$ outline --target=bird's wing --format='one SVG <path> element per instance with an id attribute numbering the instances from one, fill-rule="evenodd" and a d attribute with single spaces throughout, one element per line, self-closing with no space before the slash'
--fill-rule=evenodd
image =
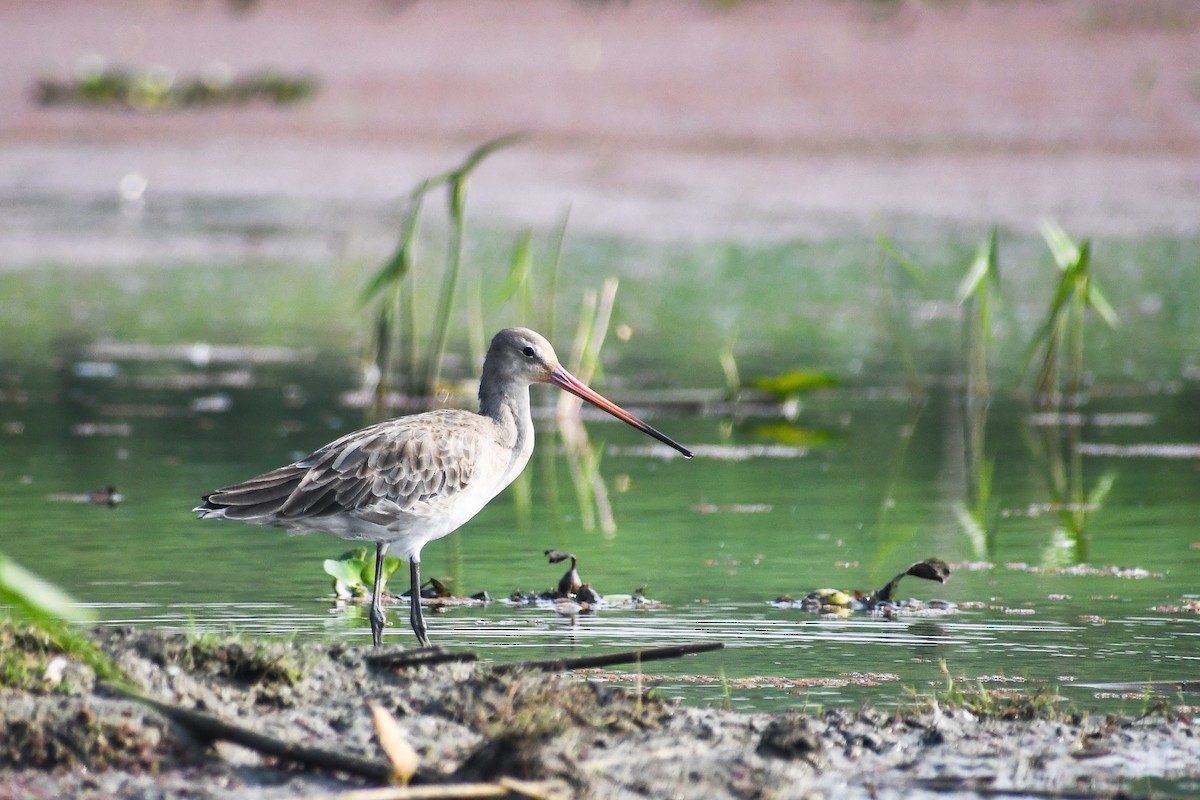
<path id="1" fill-rule="evenodd" d="M 289 520 L 345 513 L 371 517 L 386 507 L 388 516 L 398 513 L 419 513 L 466 488 L 474 474 L 478 455 L 478 439 L 469 428 L 452 425 L 408 424 L 402 417 L 352 433 L 294 463 L 208 495 L 199 510 L 209 507 L 222 510 L 224 518 L 237 519 L 274 517 L 277 523 L 286 526 Z"/>

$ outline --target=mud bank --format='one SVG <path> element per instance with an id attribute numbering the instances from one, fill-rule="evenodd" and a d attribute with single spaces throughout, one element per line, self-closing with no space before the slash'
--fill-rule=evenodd
<path id="1" fill-rule="evenodd" d="M 200 711 L 269 736 L 386 766 L 367 705 L 376 702 L 389 711 L 421 758 L 417 782 L 488 781 L 505 776 L 535 780 L 553 796 L 595 798 L 634 797 L 756 798 L 761 797 L 1132 796 L 1165 789 L 1183 796 L 1200 782 L 1200 725 L 1185 717 L 1089 718 L 980 719 L 963 709 L 767 714 L 739 714 L 711 708 L 689 708 L 631 692 L 582 675 L 498 670 L 485 663 L 457 663 L 395 668 L 370 650 L 315 643 L 259 643 L 149 631 L 107 630 L 91 636 L 146 695 L 162 702 Z M 58 655 L 43 637 L 9 627 L 3 641 L 7 686 L 0 691 L 0 798 L 101 797 L 273 798 L 326 796 L 378 784 L 354 775 L 309 769 L 232 744 L 210 741 L 99 682 L 90 667 Z"/>

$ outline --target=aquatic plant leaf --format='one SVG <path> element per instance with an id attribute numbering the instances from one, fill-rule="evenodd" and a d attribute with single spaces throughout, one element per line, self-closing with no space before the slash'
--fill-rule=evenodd
<path id="1" fill-rule="evenodd" d="M 1054 220 L 1044 220 L 1041 226 L 1044 239 L 1048 246 L 1056 263 L 1062 271 L 1066 271 L 1079 264 L 1084 252 Z M 1086 242 L 1083 247 L 1086 249 Z"/>
<path id="2" fill-rule="evenodd" d="M 1087 297 L 1088 304 L 1111 328 L 1115 328 L 1119 324 L 1119 320 L 1118 316 L 1113 308 L 1092 280 L 1088 280 Z"/>
<path id="3" fill-rule="evenodd" d="M 923 267 L 916 260 L 905 254 L 884 234 L 880 233 L 877 238 L 883 251 L 899 264 L 914 282 L 923 285 L 926 281 Z"/>
<path id="4" fill-rule="evenodd" d="M 1057 286 L 1045 319 L 1027 349 L 1024 370 L 1027 371 L 1036 353 L 1046 347 L 1046 357 L 1043 369 L 1046 373 L 1046 366 L 1056 355 L 1059 335 L 1066 324 L 1065 308 L 1076 288 L 1076 274 L 1079 266 L 1064 272 Z"/>
<path id="5" fill-rule="evenodd" d="M 514 133 L 498 137 L 479 146 L 470 152 L 459 168 L 454 172 L 465 178 L 479 163 L 492 153 L 499 150 L 519 143 L 527 138 L 527 133 Z"/>
<path id="6" fill-rule="evenodd" d="M 956 503 L 953 508 L 954 513 L 959 522 L 964 534 L 970 543 L 974 554 L 977 558 L 982 558 L 986 553 L 987 530 L 984 526 L 983 521 L 976 518 L 968 508 L 963 503 Z"/>
<path id="7" fill-rule="evenodd" d="M 758 439 L 764 439 L 782 444 L 798 447 L 808 447 L 823 446 L 836 442 L 840 438 L 834 431 L 823 428 L 815 428 L 782 421 L 750 425 L 745 428 L 746 432 Z"/>
<path id="8" fill-rule="evenodd" d="M 1103 474 L 1095 486 L 1087 495 L 1086 505 L 1095 510 L 1100 509 L 1103 505 L 1114 485 L 1117 475 L 1116 471 L 1110 470 Z"/>
<path id="9" fill-rule="evenodd" d="M 0 604 L 11 606 L 20 615 L 38 620 L 59 619 L 74 621 L 85 621 L 91 618 L 88 612 L 82 608 L 66 593 L 27 570 L 0 552 Z"/>
<path id="10" fill-rule="evenodd" d="M 516 294 L 517 290 L 527 283 L 532 272 L 531 239 L 531 230 L 527 228 L 520 232 L 511 257 L 511 265 L 506 282 L 500 293 L 501 302 L 507 302 Z"/>
<path id="11" fill-rule="evenodd" d="M 376 562 L 376 558 L 372 557 L 364 562 L 360 573 L 362 584 L 370 587 L 374 587 L 374 577 Z M 384 561 L 383 574 L 383 578 L 385 582 L 397 571 L 401 564 L 405 563 L 403 559 L 385 556 Z"/>
<path id="12" fill-rule="evenodd" d="M 981 242 L 966 276 L 960 284 L 957 293 L 957 300 L 960 304 L 965 303 L 967 299 L 978 292 L 985 281 L 989 280 L 998 285 L 999 279 L 996 252 L 996 232 L 994 227 L 988 237 Z"/>
<path id="13" fill-rule="evenodd" d="M 381 291 L 393 286 L 411 273 L 417 229 L 425 195 L 431 187 L 430 181 L 423 181 L 410 193 L 410 205 L 402 227 L 399 241 L 393 255 L 369 281 L 359 298 L 360 305 L 367 303 Z"/>
<path id="14" fill-rule="evenodd" d="M 795 370 L 778 375 L 750 380 L 751 386 L 781 397 L 786 397 L 812 390 L 840 385 L 841 381 L 838 377 L 825 372 L 801 370 Z"/>
<path id="15" fill-rule="evenodd" d="M 341 560 L 325 559 L 323 563 L 324 572 L 351 589 L 365 585 L 362 579 L 365 561 L 355 559 Z"/>

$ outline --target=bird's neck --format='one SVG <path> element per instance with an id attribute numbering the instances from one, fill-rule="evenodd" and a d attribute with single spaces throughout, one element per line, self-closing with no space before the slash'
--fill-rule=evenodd
<path id="1" fill-rule="evenodd" d="M 533 446 L 533 427 L 528 386 L 516 386 L 509 384 L 491 382 L 484 380 L 481 384 L 479 396 L 480 404 L 479 414 L 490 418 L 497 424 L 504 445 L 513 449 L 514 453 L 521 461 L 522 468 Z"/>

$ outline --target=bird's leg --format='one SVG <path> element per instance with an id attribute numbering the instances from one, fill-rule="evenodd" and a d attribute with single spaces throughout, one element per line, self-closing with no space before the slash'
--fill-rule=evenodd
<path id="1" fill-rule="evenodd" d="M 382 605 L 382 598 L 384 578 L 384 563 L 386 543 L 377 543 L 377 550 L 372 601 L 369 615 L 374 647 L 382 646 L 383 630 L 386 624 L 386 620 Z"/>
<path id="2" fill-rule="evenodd" d="M 410 561 L 410 598 L 411 602 L 410 623 L 420 646 L 428 649 L 431 645 L 426 633 L 426 627 L 422 616 L 421 599 L 421 588 L 419 558 L 413 557 Z"/>

